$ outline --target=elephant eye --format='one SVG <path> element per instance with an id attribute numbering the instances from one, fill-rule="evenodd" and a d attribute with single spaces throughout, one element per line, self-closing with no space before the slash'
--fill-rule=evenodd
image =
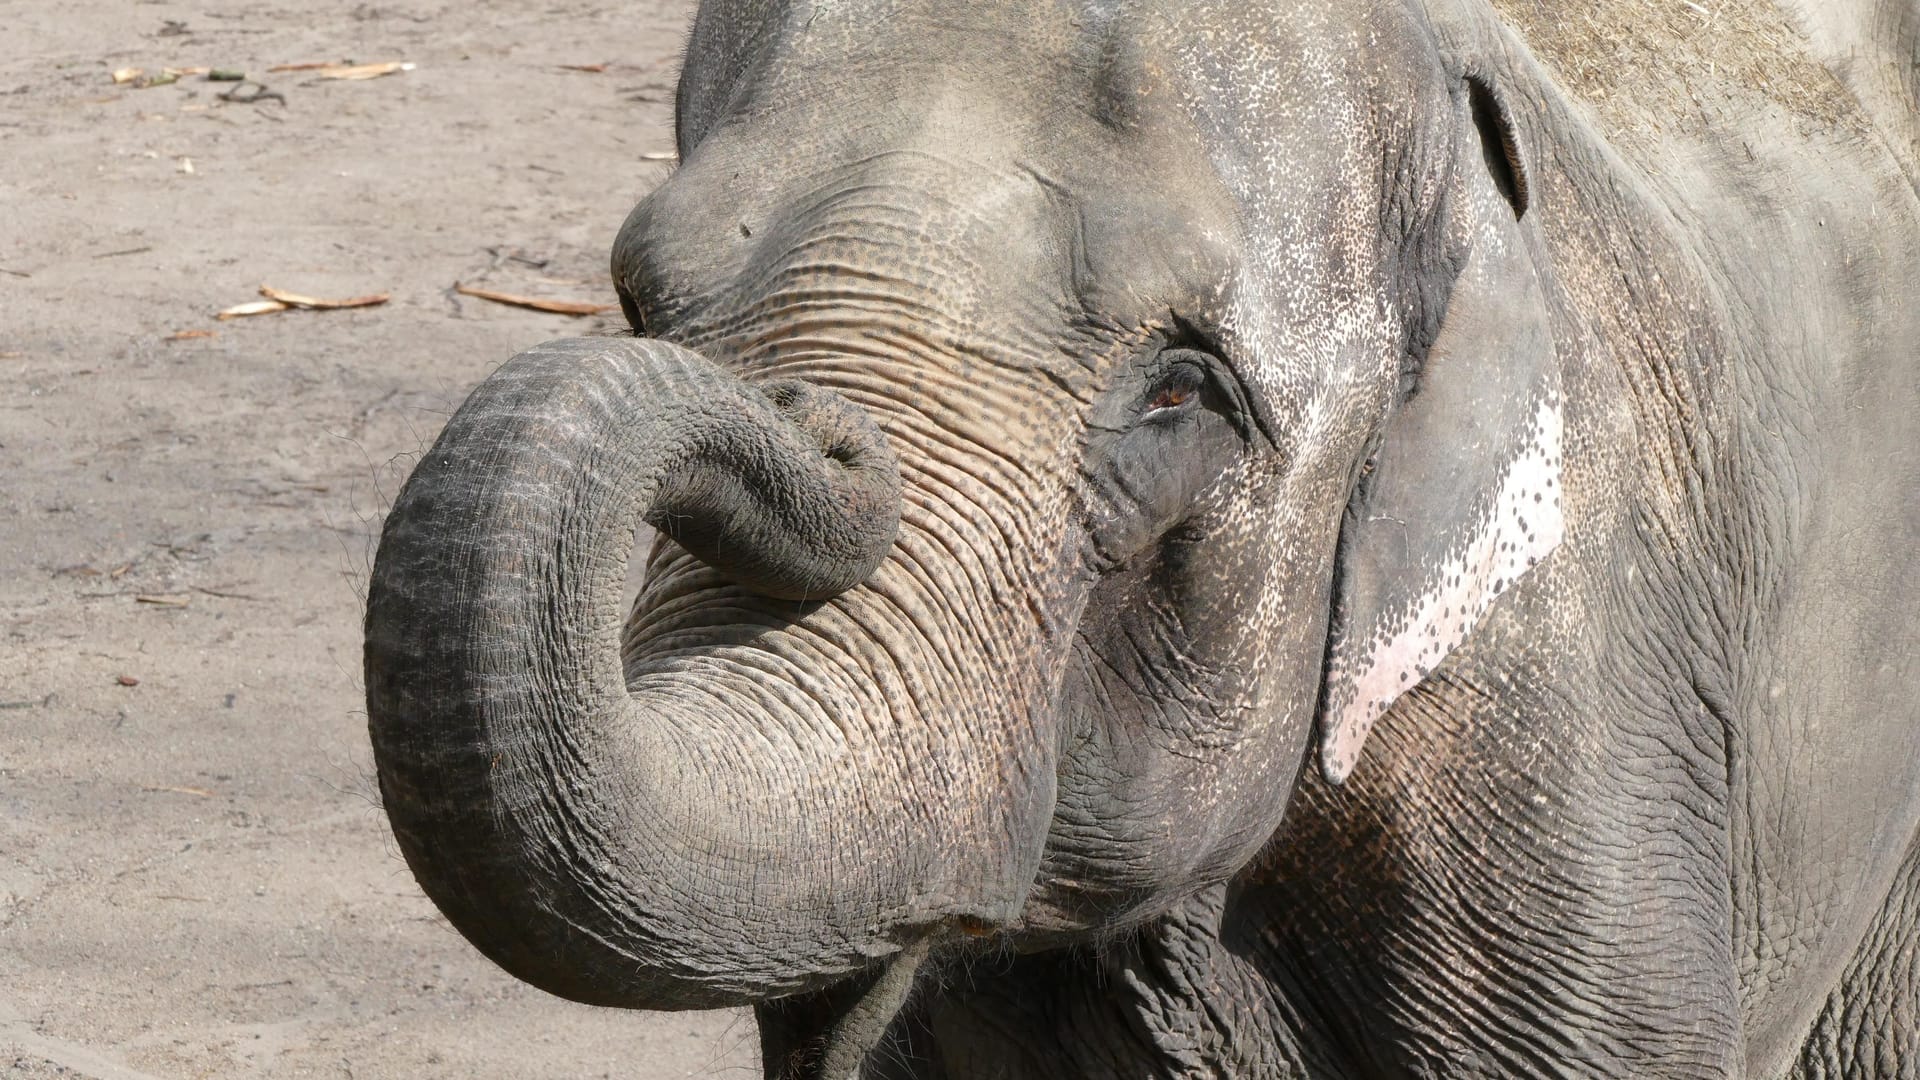
<path id="1" fill-rule="evenodd" d="M 1197 358 L 1190 359 L 1169 357 L 1172 361 L 1152 384 L 1146 399 L 1144 414 L 1149 417 L 1169 415 L 1199 398 L 1206 379 L 1206 370 Z"/>
<path id="2" fill-rule="evenodd" d="M 1175 407 L 1183 404 L 1190 399 L 1193 391 L 1185 386 L 1167 386 L 1160 389 L 1157 395 L 1150 404 L 1150 410 L 1156 410 Z"/>

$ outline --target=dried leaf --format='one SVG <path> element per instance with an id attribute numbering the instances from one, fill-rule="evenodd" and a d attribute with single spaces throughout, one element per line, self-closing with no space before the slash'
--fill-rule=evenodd
<path id="1" fill-rule="evenodd" d="M 343 68 L 349 65 L 339 61 L 314 61 L 283 64 L 273 66 L 266 69 L 270 73 L 295 72 Z"/>
<path id="2" fill-rule="evenodd" d="M 216 331 L 209 329 L 189 329 L 178 331 L 163 340 L 170 341 L 180 341 L 211 338 L 217 335 Z"/>
<path id="3" fill-rule="evenodd" d="M 218 313 L 216 317 L 221 320 L 266 314 L 290 310 L 292 306 L 275 300 L 266 300 L 244 303 L 228 308 Z"/>
<path id="4" fill-rule="evenodd" d="M 348 66 L 332 66 L 319 69 L 320 78 L 342 80 L 365 80 L 414 69 L 416 65 L 409 62 L 388 62 Z"/>
<path id="5" fill-rule="evenodd" d="M 261 295 L 286 306 L 307 309 L 336 309 L 375 306 L 389 301 L 390 294 L 374 294 L 344 299 L 325 299 L 306 296 L 263 285 L 258 289 Z"/>
<path id="6" fill-rule="evenodd" d="M 504 304 L 528 308 L 545 312 L 577 316 L 593 315 L 619 309 L 617 304 L 601 304 L 579 301 L 554 300 L 497 292 L 456 283 L 455 291 L 461 294 Z"/>
<path id="7" fill-rule="evenodd" d="M 114 85 L 123 85 L 141 78 L 145 74 L 144 69 L 134 67 L 127 67 L 113 71 L 111 77 Z"/>
<path id="8" fill-rule="evenodd" d="M 567 64 L 559 65 L 560 69 L 589 73 L 604 73 L 608 67 L 608 63 L 604 62 L 596 64 Z"/>
<path id="9" fill-rule="evenodd" d="M 128 674 L 122 674 L 116 677 L 116 682 L 120 685 L 126 687 L 133 687 L 139 685 L 140 681 L 138 677 Z"/>

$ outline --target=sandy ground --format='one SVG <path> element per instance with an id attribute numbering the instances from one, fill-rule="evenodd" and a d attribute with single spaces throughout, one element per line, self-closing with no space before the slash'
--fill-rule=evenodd
<path id="1" fill-rule="evenodd" d="M 440 920 L 402 865 L 374 799 L 361 700 L 358 623 L 374 535 L 399 478 L 471 385 L 516 350 L 548 338 L 614 329 L 619 315 L 566 319 L 453 295 L 453 283 L 610 304 L 604 256 L 627 209 L 665 174 L 673 72 L 688 10 L 678 0 L 325 0 L 321 2 L 0 0 L 0 489 L 0 1073 L 33 1077 L 668 1077 L 757 1075 L 752 1022 L 739 1014 L 632 1014 L 571 1005 L 517 983 L 482 959 Z M 171 66 L 242 68 L 285 97 L 242 104 L 215 96 L 232 84 L 113 85 L 112 70 Z M 214 320 L 265 284 L 323 298 L 391 293 L 384 307 Z M 265 71 L 275 63 L 407 60 L 415 69 L 364 82 Z"/>

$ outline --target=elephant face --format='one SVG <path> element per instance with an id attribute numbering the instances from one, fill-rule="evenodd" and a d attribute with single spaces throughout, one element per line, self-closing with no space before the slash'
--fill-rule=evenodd
<path id="1" fill-rule="evenodd" d="M 613 273 L 641 343 L 582 345 L 502 370 L 541 389 L 477 393 L 396 507 L 369 610 L 369 704 L 388 808 L 414 870 L 464 933 L 518 974 L 581 999 L 660 1007 L 751 1000 L 824 987 L 886 956 L 989 934 L 1028 950 L 1122 930 L 1235 873 L 1276 830 L 1316 729 L 1329 778 L 1351 770 L 1368 724 L 1463 639 L 1491 602 L 1558 543 L 1558 407 L 1551 340 L 1528 232 L 1522 141 L 1493 90 L 1442 54 L 1433 32 L 1400 7 L 1325 0 L 1266 13 L 1241 4 L 955 4 L 710 0 L 699 13 L 677 104 L 682 167 L 633 211 L 614 248 Z M 612 666 L 605 595 L 621 553 L 607 516 L 643 514 L 667 532 Z M 839 545 L 898 463 L 897 538 L 839 578 L 792 552 Z M 509 458 L 485 492 L 457 496 L 439 488 Z M 503 614 L 459 614 L 496 577 Z M 470 535 L 485 556 L 446 548 Z M 452 642 L 423 652 L 408 634 Z"/>

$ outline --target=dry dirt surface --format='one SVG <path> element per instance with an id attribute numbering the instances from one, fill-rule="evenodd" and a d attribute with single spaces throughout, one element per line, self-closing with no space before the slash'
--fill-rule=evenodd
<path id="1" fill-rule="evenodd" d="M 0 1074 L 30 1077 L 666 1077 L 758 1075 L 753 1024 L 741 1014 L 633 1014 L 570 1004 L 513 981 L 464 943 L 423 898 L 397 854 L 374 796 L 359 677 L 361 599 L 375 534 L 397 483 L 471 385 L 515 351 L 547 338 L 620 329 L 619 313 L 570 319 L 454 294 L 454 284 L 611 305 L 605 252 L 630 205 L 666 174 L 673 76 L 689 10 L 676 0 L 319 0 L 134 0 L 0 0 L 0 559 Z M 216 320 L 266 285 L 324 299 L 390 294 L 382 306 Z M 374 79 L 271 67 L 341 61 L 414 65 Z M 168 84 L 167 67 L 241 70 L 265 90 L 186 73 Z"/>

